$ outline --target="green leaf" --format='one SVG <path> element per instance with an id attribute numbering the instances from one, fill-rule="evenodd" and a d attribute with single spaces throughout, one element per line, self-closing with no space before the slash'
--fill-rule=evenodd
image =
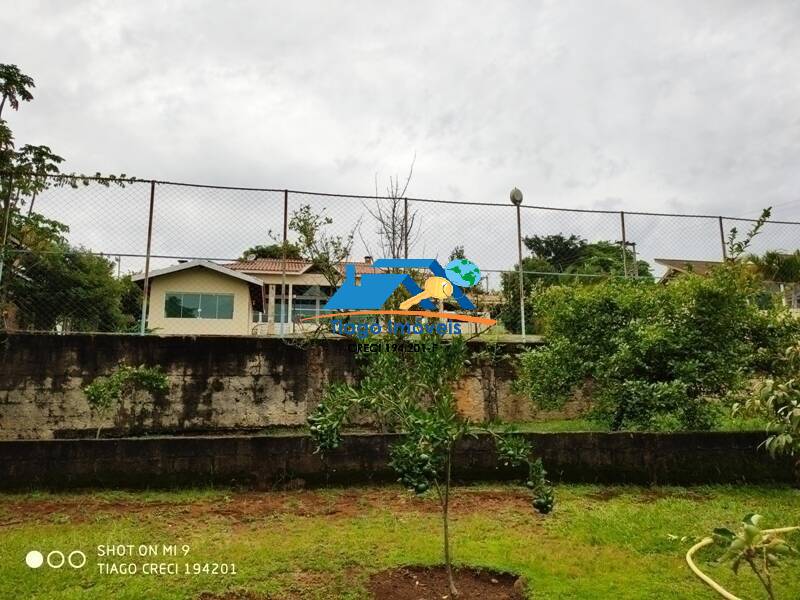
<path id="1" fill-rule="evenodd" d="M 736 537 L 735 533 L 729 529 L 725 528 L 716 528 L 712 531 L 716 542 L 721 543 L 730 544 Z"/>
<path id="2" fill-rule="evenodd" d="M 764 518 L 760 515 L 755 513 L 749 513 L 743 518 L 742 522 L 746 524 L 751 526 L 758 527 L 759 522 Z"/>

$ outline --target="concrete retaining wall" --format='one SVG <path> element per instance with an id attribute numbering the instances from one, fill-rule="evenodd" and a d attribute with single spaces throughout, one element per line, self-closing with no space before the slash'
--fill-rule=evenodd
<path id="1" fill-rule="evenodd" d="M 397 476 L 388 468 L 388 452 L 397 435 L 346 435 L 340 449 L 327 455 L 324 462 L 313 450 L 311 438 L 304 436 L 169 437 L 86 440 L 0 441 L 0 489 L 99 487 L 161 487 L 224 484 L 269 487 L 299 480 L 309 484 L 394 480 Z M 774 460 L 758 448 L 764 433 L 577 433 L 525 434 L 535 445 L 553 480 L 573 482 L 676 484 L 792 482 L 793 472 L 790 459 Z M 510 479 L 516 473 L 498 466 L 491 438 L 466 439 L 456 450 L 455 477 L 461 480 Z"/>
<path id="2" fill-rule="evenodd" d="M 351 381 L 358 378 L 359 366 L 348 342 L 340 339 L 318 340 L 304 346 L 271 338 L 206 336 L 201 337 L 157 336 L 10 334 L 0 341 L 0 440 L 90 437 L 102 425 L 104 437 L 115 436 L 263 431 L 270 426 L 296 426 L 305 424 L 307 415 L 318 404 L 326 384 L 332 381 Z M 537 414 L 529 401 L 510 392 L 514 371 L 510 358 L 491 360 L 483 356 L 474 358 L 456 393 L 460 410 L 476 422 L 496 418 L 514 421 L 571 417 L 584 406 L 579 400 L 556 412 Z M 106 374 L 122 361 L 132 365 L 160 365 L 166 370 L 170 385 L 169 393 L 154 399 L 143 393 L 126 402 L 113 414 L 103 417 L 94 416 L 81 389 L 99 375 Z M 505 344 L 500 354 L 513 355 L 522 349 L 517 344 Z M 470 345 L 476 353 L 486 346 L 482 341 Z"/>

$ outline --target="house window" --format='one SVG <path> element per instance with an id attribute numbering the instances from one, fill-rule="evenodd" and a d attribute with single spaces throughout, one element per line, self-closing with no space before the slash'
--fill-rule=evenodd
<path id="1" fill-rule="evenodd" d="M 294 300 L 293 307 L 293 320 L 298 322 L 304 318 L 318 315 L 318 311 L 319 301 L 315 299 L 298 298 Z"/>
<path id="2" fill-rule="evenodd" d="M 287 322 L 289 321 L 288 317 L 289 309 L 288 301 L 285 305 L 282 297 L 276 296 L 275 301 L 274 308 L 273 321 L 276 323 Z M 281 318 L 283 315 L 283 319 Z"/>
<path id="3" fill-rule="evenodd" d="M 233 319 L 234 294 L 211 294 L 168 292 L 165 298 L 165 317 L 171 318 Z"/>

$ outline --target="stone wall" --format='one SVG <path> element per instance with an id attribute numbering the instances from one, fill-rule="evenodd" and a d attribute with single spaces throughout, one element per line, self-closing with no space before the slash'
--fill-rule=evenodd
<path id="1" fill-rule="evenodd" d="M 345 435 L 340 448 L 327 454 L 323 463 L 309 436 L 285 436 L 166 437 L 81 440 L 0 441 L 0 489 L 100 487 L 163 487 L 213 485 L 240 485 L 266 489 L 274 486 L 397 480 L 388 465 L 389 449 L 399 436 L 389 434 Z M 759 446 L 765 435 L 761 432 L 708 433 L 576 433 L 526 434 L 554 481 L 579 482 L 657 484 L 684 484 L 793 482 L 792 463 L 788 456 L 774 460 Z M 523 475 L 499 465 L 492 440 L 486 435 L 464 439 L 456 448 L 453 473 L 458 480 L 503 480 Z"/>
<path id="2" fill-rule="evenodd" d="M 90 437 L 100 425 L 105 436 L 210 433 L 260 431 L 275 426 L 303 426 L 309 411 L 316 407 L 326 383 L 338 380 L 352 381 L 359 376 L 355 356 L 344 340 L 326 339 L 302 346 L 271 338 L 206 336 L 200 337 L 167 336 L 65 335 L 13 334 L 0 341 L 0 440 Z M 537 414 L 528 401 L 510 392 L 514 371 L 511 359 L 494 360 L 475 359 L 455 392 L 462 412 L 478 422 L 492 418 L 515 421 L 560 418 L 573 415 L 584 406 L 579 400 L 567 406 L 563 411 Z M 121 406 L 115 413 L 102 418 L 93 415 L 81 389 L 99 375 L 105 374 L 121 361 L 134 365 L 161 365 L 169 375 L 170 391 L 156 399 L 143 392 Z M 520 351 L 520 345 L 507 344 L 502 351 L 510 356 Z M 483 342 L 470 342 L 476 353 L 486 346 Z"/>

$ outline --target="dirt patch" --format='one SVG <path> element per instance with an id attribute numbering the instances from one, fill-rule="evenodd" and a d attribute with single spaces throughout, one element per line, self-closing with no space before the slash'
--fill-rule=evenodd
<path id="1" fill-rule="evenodd" d="M 683 499 L 698 502 L 705 502 L 713 499 L 713 495 L 709 493 L 686 490 L 672 490 L 656 488 L 652 488 L 642 492 L 637 499 L 638 502 L 647 504 L 656 502 L 656 501 L 669 498 L 676 499 Z"/>
<path id="2" fill-rule="evenodd" d="M 606 487 L 597 491 L 586 494 L 586 498 L 588 498 L 592 500 L 604 502 L 609 501 L 621 495 L 622 491 L 617 488 L 610 487 Z"/>
<path id="3" fill-rule="evenodd" d="M 406 567 L 380 572 L 372 577 L 367 586 L 374 600 L 441 600 L 450 598 L 447 574 L 443 566 L 438 567 Z M 523 600 L 524 596 L 523 584 L 515 575 L 475 569 L 456 569 L 454 573 L 455 584 L 459 593 L 458 600 Z"/>
<path id="4" fill-rule="evenodd" d="M 16 525 L 25 522 L 53 521 L 79 523 L 120 515 L 174 522 L 191 521 L 217 517 L 240 523 L 248 523 L 272 516 L 285 514 L 306 517 L 324 516 L 349 518 L 373 511 L 436 513 L 440 510 L 438 500 L 430 495 L 420 497 L 399 488 L 359 489 L 330 493 L 311 490 L 272 492 L 238 492 L 219 498 L 181 502 L 173 502 L 97 499 L 89 495 L 43 500 L 31 499 L 17 500 L 4 504 L 5 514 L 0 519 L 0 527 Z M 457 489 L 451 499 L 451 511 L 455 514 L 468 514 L 509 510 L 532 512 L 530 493 L 523 489 L 496 490 L 473 490 Z"/>
<path id="5" fill-rule="evenodd" d="M 197 600 L 269 600 L 269 597 L 251 592 L 243 591 L 229 591 L 221 594 L 215 594 L 208 592 L 203 592 L 198 596 Z"/>

